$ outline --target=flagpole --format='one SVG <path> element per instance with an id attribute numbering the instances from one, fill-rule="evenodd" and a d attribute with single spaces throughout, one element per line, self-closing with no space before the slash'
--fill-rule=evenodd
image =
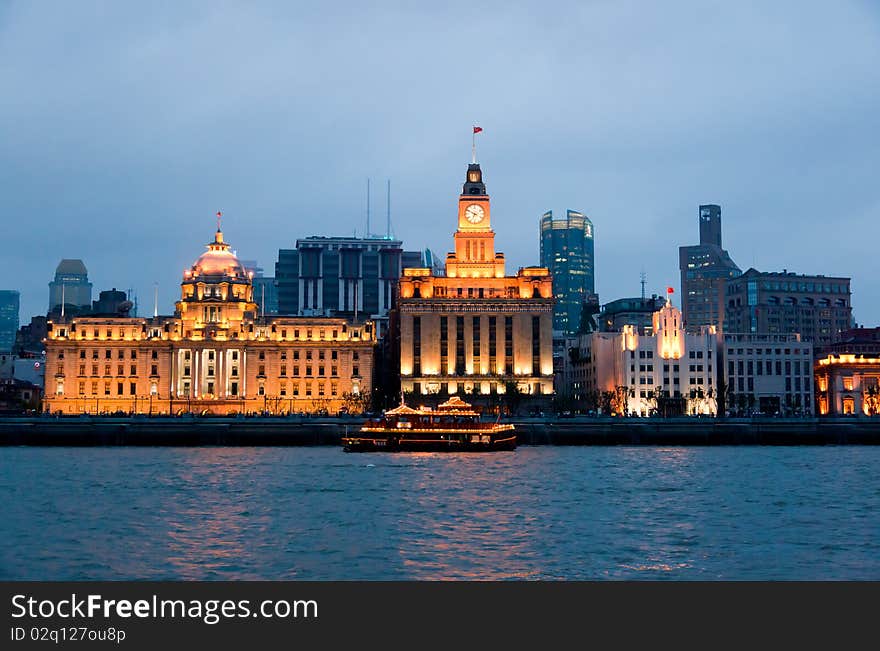
<path id="1" fill-rule="evenodd" d="M 476 129 L 474 127 L 472 130 L 472 164 L 476 164 L 475 142 Z"/>

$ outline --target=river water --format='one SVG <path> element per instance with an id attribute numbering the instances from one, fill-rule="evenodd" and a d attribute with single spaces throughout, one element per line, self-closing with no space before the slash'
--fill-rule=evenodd
<path id="1" fill-rule="evenodd" d="M 430 579 L 670 579 L 674 580 L 747 579 L 880 579 L 880 447 L 523 447 L 507 454 L 347 454 L 336 448 L 0 448 L 0 580 L 218 579 L 369 580 Z"/>

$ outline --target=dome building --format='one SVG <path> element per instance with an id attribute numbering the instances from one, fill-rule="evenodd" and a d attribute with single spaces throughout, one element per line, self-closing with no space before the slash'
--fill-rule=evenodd
<path id="1" fill-rule="evenodd" d="M 248 413 L 270 414 L 359 412 L 367 408 L 371 391 L 375 335 L 374 324 L 369 320 L 355 322 L 337 317 L 260 317 L 254 300 L 252 276 L 232 251 L 218 225 L 213 242 L 184 273 L 174 315 L 145 318 L 121 316 L 58 316 L 47 323 L 45 410 L 55 413 L 231 414 Z"/>

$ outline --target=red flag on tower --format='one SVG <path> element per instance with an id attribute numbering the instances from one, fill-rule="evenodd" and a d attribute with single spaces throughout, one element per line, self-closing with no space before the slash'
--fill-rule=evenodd
<path id="1" fill-rule="evenodd" d="M 674 292 L 674 288 L 670 286 L 668 286 L 667 289 L 667 293 L 669 294 L 673 294 Z"/>
<path id="2" fill-rule="evenodd" d="M 480 132 L 484 129 L 481 128 L 483 127 L 475 126 L 473 128 L 473 133 L 475 134 Z"/>

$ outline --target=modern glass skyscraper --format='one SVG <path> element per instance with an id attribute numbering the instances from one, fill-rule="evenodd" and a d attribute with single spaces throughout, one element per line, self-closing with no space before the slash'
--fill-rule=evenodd
<path id="1" fill-rule="evenodd" d="M 0 352 L 10 352 L 14 345 L 16 336 L 19 326 L 19 318 L 20 296 L 19 292 L 14 290 L 0 290 Z"/>
<path id="2" fill-rule="evenodd" d="M 565 219 L 554 219 L 551 211 L 544 212 L 540 221 L 540 250 L 541 266 L 549 268 L 552 276 L 554 297 L 556 301 L 554 311 L 554 330 L 566 333 L 576 333 L 580 323 L 582 306 L 588 295 L 595 293 L 594 261 L 594 233 L 592 221 L 582 213 L 567 209 Z"/>

